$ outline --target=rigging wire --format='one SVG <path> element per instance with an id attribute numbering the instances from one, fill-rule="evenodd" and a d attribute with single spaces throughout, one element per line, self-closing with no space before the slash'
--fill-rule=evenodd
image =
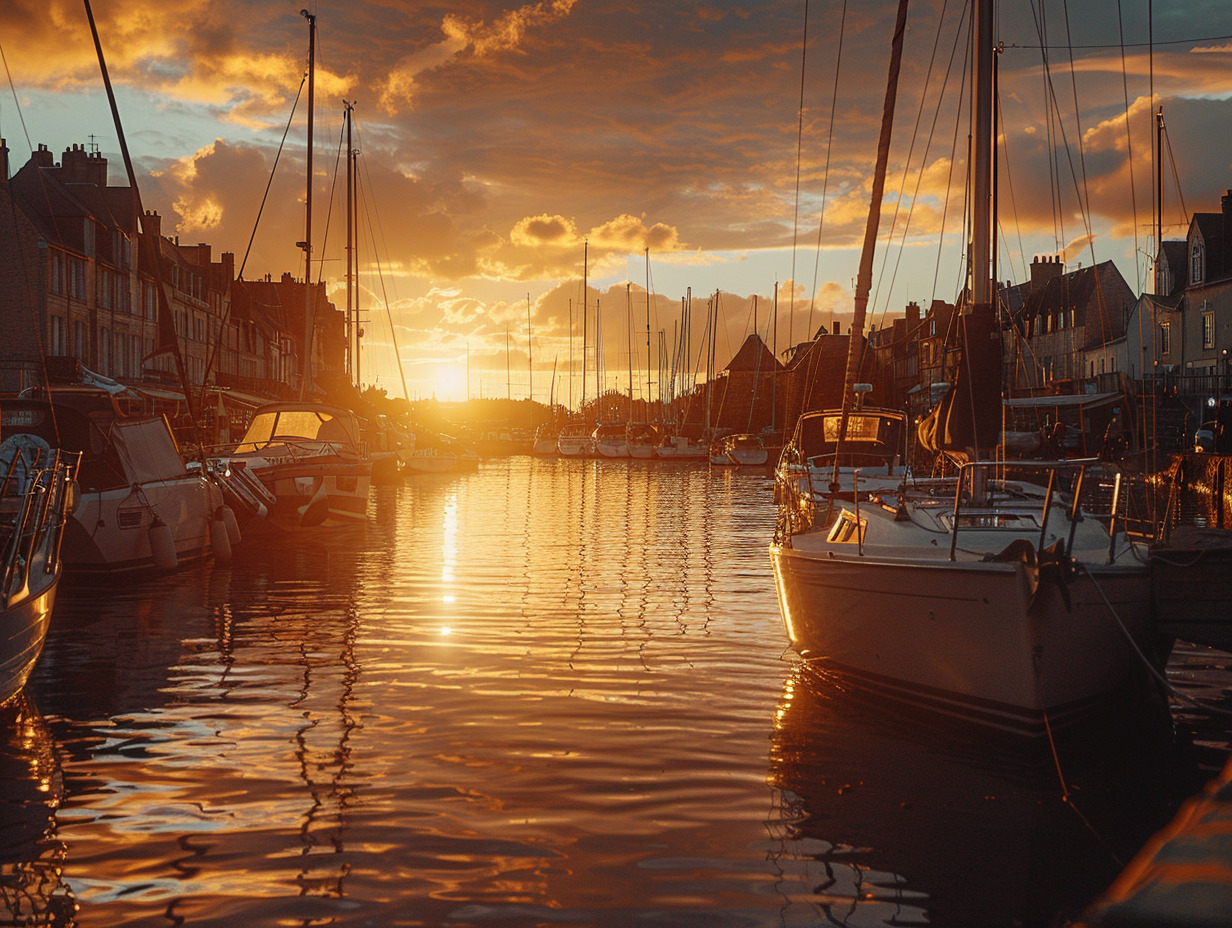
<path id="1" fill-rule="evenodd" d="M 809 297 L 808 322 L 807 332 L 813 333 L 813 314 L 818 285 L 820 255 L 824 226 L 825 210 L 828 198 L 828 184 L 830 164 L 833 148 L 833 136 L 843 47 L 845 35 L 845 26 L 847 2 L 843 0 L 840 18 L 826 145 L 826 153 L 822 178 L 823 178 L 812 286 Z M 831 303 L 828 329 L 833 332 L 833 303 Z M 790 336 L 791 324 L 789 315 L 789 348 L 794 348 L 794 342 Z M 794 263 L 793 265 L 793 289 L 794 287 Z"/>
<path id="2" fill-rule="evenodd" d="M 378 217 L 375 226 L 368 210 L 369 197 L 363 195 L 367 190 L 371 182 L 365 158 L 364 167 L 366 185 L 361 193 L 358 174 L 356 178 L 356 194 L 364 208 L 363 213 L 368 220 L 368 228 L 369 236 L 372 241 L 374 260 L 388 323 L 404 397 L 409 398 L 400 351 L 398 350 L 396 334 L 387 288 L 376 240 L 376 232 L 379 227 L 379 214 L 373 208 L 373 213 Z M 355 370 L 357 381 L 359 380 L 359 371 Z M 382 238 L 384 238 L 383 228 L 380 229 Z M 358 311 L 356 315 L 358 325 Z"/>
<path id="3" fill-rule="evenodd" d="M 901 247 L 896 250 L 896 258 L 886 291 L 886 304 L 881 308 L 880 317 L 883 322 L 887 312 L 908 236 L 915 207 L 928 163 L 928 157 L 936 131 L 946 88 L 951 74 L 961 34 L 961 24 L 960 20 L 941 87 L 938 92 L 937 101 L 921 161 L 906 218 L 903 224 Z M 893 241 L 902 207 L 902 192 L 906 187 L 912 157 L 925 109 L 927 93 L 921 93 L 919 104 L 900 183 L 900 189 L 887 239 L 887 245 Z M 940 11 L 931 55 L 923 86 L 927 88 L 931 82 L 949 0 L 945 0 Z M 882 282 L 886 277 L 890 248 L 886 247 L 882 252 L 881 264 L 872 298 L 875 316 Z"/>
<path id="4" fill-rule="evenodd" d="M 279 161 L 281 157 L 307 77 L 305 72 L 293 103 L 267 182 L 241 263 L 236 275 L 237 282 L 242 281 L 247 262 L 251 253 L 257 230 L 267 202 Z M 206 360 L 202 378 L 203 385 L 208 382 L 210 373 L 213 369 L 218 357 L 224 339 L 220 337 L 215 340 L 214 345 Z M 233 306 L 233 300 L 229 299 L 225 301 L 225 307 L 219 325 L 219 335 L 226 328 Z"/>
<path id="5" fill-rule="evenodd" d="M 792 303 L 794 309 L 794 292 L 796 285 L 796 258 L 798 234 L 800 195 L 800 179 L 801 175 L 804 113 L 804 98 L 806 82 L 806 64 L 808 17 L 808 0 L 805 0 L 801 46 L 801 75 L 798 111 L 798 124 L 795 193 L 791 266 L 793 298 Z M 789 343 L 794 345 L 793 329 L 794 311 L 789 316 Z"/>
<path id="6" fill-rule="evenodd" d="M 1138 210 L 1136 200 L 1136 185 L 1134 171 L 1134 151 L 1130 126 L 1130 106 L 1128 96 L 1128 85 L 1125 52 L 1122 0 L 1118 0 L 1118 25 L 1121 42 L 1121 70 L 1125 111 L 1125 126 L 1128 164 L 1130 177 L 1131 212 L 1133 216 L 1134 242 L 1134 250 L 1135 256 L 1139 255 L 1138 220 Z M 1135 272 L 1135 294 L 1142 291 L 1142 276 L 1137 257 L 1134 262 Z"/>

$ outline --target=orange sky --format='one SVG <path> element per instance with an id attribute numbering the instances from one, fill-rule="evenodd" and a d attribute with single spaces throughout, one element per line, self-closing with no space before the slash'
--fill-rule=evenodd
<path id="1" fill-rule="evenodd" d="M 344 98 L 356 101 L 367 340 L 363 378 L 401 394 L 390 334 L 396 332 L 411 395 L 464 393 L 468 356 L 471 395 L 505 395 L 509 363 L 515 396 L 526 394 L 528 297 L 536 399 L 546 400 L 555 363 L 559 399 L 569 352 L 569 304 L 581 304 L 582 242 L 589 241 L 590 305 L 600 302 L 609 385 L 627 388 L 629 305 L 632 309 L 636 369 L 645 370 L 645 249 L 650 248 L 651 326 L 670 341 L 687 286 L 693 290 L 697 350 L 707 296 L 721 290 L 720 364 L 754 326 L 768 334 L 772 293 L 779 282 L 778 348 L 849 310 L 880 114 L 894 3 L 809 2 L 802 136 L 798 137 L 804 0 L 712 3 L 577 0 L 421 2 L 320 0 L 309 7 L 317 18 L 314 248 L 331 283 L 342 276 L 340 222 L 330 207 Z M 1143 289 L 1152 248 L 1151 67 L 1157 106 L 1164 106 L 1179 192 L 1169 162 L 1164 215 L 1176 235 L 1185 209 L 1213 211 L 1232 182 L 1232 9 L 1221 0 L 1155 3 L 1155 55 L 1147 54 L 1146 0 L 1094 0 L 1081 4 L 1009 0 L 1001 5 L 1001 94 L 1008 167 L 1001 167 L 1002 278 L 1022 280 L 1033 254 L 1064 251 L 1070 263 L 1115 259 L 1131 287 Z M 307 60 L 308 27 L 298 0 L 92 0 L 146 205 L 164 214 L 163 232 L 243 256 Z M 881 234 L 872 309 L 874 322 L 900 313 L 907 300 L 953 299 L 963 280 L 957 251 L 966 127 L 955 122 L 964 46 L 956 38 L 962 4 L 916 1 L 911 11 Z M 0 8 L 0 39 L 13 84 L 0 103 L 0 127 L 19 166 L 39 142 L 56 151 L 93 139 L 111 162 L 113 184 L 124 176 L 81 0 L 7 0 Z M 300 101 L 245 270 L 247 277 L 302 271 L 305 105 Z M 574 309 L 575 359 L 580 367 L 581 312 Z M 1041 28 L 1049 38 L 1047 73 L 1039 49 Z M 830 114 L 842 34 L 834 125 Z"/>

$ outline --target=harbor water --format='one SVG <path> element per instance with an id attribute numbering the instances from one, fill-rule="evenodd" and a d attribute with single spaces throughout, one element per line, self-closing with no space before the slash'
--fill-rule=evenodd
<path id="1" fill-rule="evenodd" d="M 775 521 L 771 485 L 764 471 L 518 457 L 487 461 L 474 473 L 410 478 L 404 485 L 374 488 L 364 523 L 287 535 L 249 533 L 229 566 L 207 564 L 118 583 L 65 582 L 43 656 L 23 700 L 5 714 L 0 746 L 0 922 L 94 926 L 568 926 L 1057 925 L 1078 914 L 1226 757 L 1232 725 L 1201 708 L 1175 701 L 1179 738 L 1155 720 L 1061 744 L 1056 759 L 995 751 L 845 694 L 840 682 L 816 679 L 786 647 L 767 552 Z M 1232 706 L 1231 662 L 1219 652 L 1179 645 L 1169 669 L 1174 684 L 1201 701 Z"/>

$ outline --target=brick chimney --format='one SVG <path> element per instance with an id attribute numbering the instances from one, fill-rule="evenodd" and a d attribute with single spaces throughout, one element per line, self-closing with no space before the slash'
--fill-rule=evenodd
<path id="1" fill-rule="evenodd" d="M 1032 290 L 1045 285 L 1051 280 L 1062 276 L 1065 272 L 1065 267 L 1059 255 L 1046 256 L 1034 256 L 1031 266 L 1031 286 Z"/>
<path id="2" fill-rule="evenodd" d="M 837 336 L 841 334 L 841 324 L 837 319 L 834 323 L 834 329 L 833 334 Z"/>
<path id="3" fill-rule="evenodd" d="M 919 326 L 920 320 L 920 306 L 916 301 L 910 301 L 906 308 L 906 320 L 907 332 L 911 333 Z"/>
<path id="4" fill-rule="evenodd" d="M 32 152 L 31 161 L 36 167 L 43 168 L 52 168 L 55 166 L 54 159 L 52 154 L 45 144 L 39 143 L 36 151 Z"/>
<path id="5" fill-rule="evenodd" d="M 197 243 L 197 263 L 201 268 L 208 269 L 211 263 L 211 245 L 206 243 Z"/>
<path id="6" fill-rule="evenodd" d="M 61 164 L 63 182 L 67 184 L 90 184 L 101 188 L 106 186 L 107 174 L 107 161 L 97 152 L 88 152 L 84 146 L 74 144 L 63 152 Z"/>
<path id="7" fill-rule="evenodd" d="M 1221 198 L 1221 232 L 1222 242 L 1220 259 L 1222 263 L 1221 268 L 1207 268 L 1207 279 L 1218 276 L 1223 276 L 1232 265 L 1232 189 L 1229 189 Z"/>
<path id="8" fill-rule="evenodd" d="M 221 262 L 224 286 L 234 281 L 235 277 L 235 254 L 227 251 L 221 254 Z"/>
<path id="9" fill-rule="evenodd" d="M 143 230 L 149 233 L 156 242 L 161 234 L 161 218 L 159 212 L 146 210 L 144 216 L 142 223 Z"/>

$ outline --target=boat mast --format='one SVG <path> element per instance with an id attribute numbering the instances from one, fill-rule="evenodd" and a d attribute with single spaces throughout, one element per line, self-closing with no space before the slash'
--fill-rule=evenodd
<path id="1" fill-rule="evenodd" d="M 650 303 L 651 299 L 650 288 L 649 248 L 645 247 L 646 296 L 646 319 L 647 375 L 646 414 L 646 420 L 649 421 L 649 409 L 652 398 L 651 363 L 651 334 Z"/>
<path id="2" fill-rule="evenodd" d="M 135 171 L 129 151 L 93 12 L 89 0 L 85 0 L 85 8 L 121 152 L 133 197 L 134 233 L 138 233 L 138 249 L 145 247 L 155 281 L 157 305 L 157 342 L 155 354 L 172 353 L 184 394 L 187 411 L 198 438 L 201 431 L 198 413 L 198 404 L 194 401 L 189 374 L 183 357 L 167 290 L 167 284 L 162 272 L 162 250 L 160 237 L 152 234 L 146 222 Z M 202 399 L 205 394 L 204 381 L 202 387 Z"/>
<path id="3" fill-rule="evenodd" d="M 349 379 L 358 386 L 358 338 L 354 319 L 357 313 L 353 315 L 354 297 L 353 279 L 354 253 L 353 227 L 354 205 L 353 174 L 353 156 L 351 126 L 351 115 L 354 104 L 344 100 L 344 118 L 346 125 L 346 149 L 347 153 L 346 174 L 346 314 L 347 341 L 346 350 L 346 372 Z"/>
<path id="4" fill-rule="evenodd" d="M 531 316 L 531 298 L 529 292 L 527 295 L 527 319 L 528 341 L 528 400 L 533 403 L 533 354 Z"/>
<path id="5" fill-rule="evenodd" d="M 981 0 L 973 6 L 973 53 L 975 65 L 971 93 L 972 119 L 972 190 L 970 225 L 969 261 L 972 308 L 991 306 L 993 301 L 991 244 L 992 240 L 992 184 L 993 108 L 992 104 L 993 36 L 992 0 Z"/>
<path id="6" fill-rule="evenodd" d="M 778 303 L 778 283 L 776 279 L 774 287 L 774 299 L 772 321 L 772 333 L 771 337 L 772 347 L 771 353 L 777 363 L 772 368 L 772 392 L 771 415 L 771 426 L 772 432 L 778 432 L 777 423 L 776 406 L 778 373 L 777 362 L 777 325 Z"/>
<path id="7" fill-rule="evenodd" d="M 628 413 L 626 423 L 632 423 L 633 419 L 633 357 L 632 328 L 631 283 L 626 282 L 626 306 L 628 354 L 628 394 L 629 400 Z"/>
<path id="8" fill-rule="evenodd" d="M 302 8 L 301 15 L 305 17 L 309 25 L 308 99 L 307 118 L 305 238 L 299 245 L 305 253 L 305 306 L 304 337 L 301 362 L 300 399 L 306 398 L 311 377 L 311 362 L 313 327 L 313 291 L 311 277 L 313 159 L 315 43 L 315 15 Z"/>
<path id="9" fill-rule="evenodd" d="M 587 385 L 586 374 L 586 358 L 588 339 L 588 299 L 587 290 L 588 286 L 587 275 L 588 251 L 588 242 L 584 242 L 583 288 L 582 297 L 583 335 L 582 358 L 582 387 L 581 402 L 578 412 L 583 414 L 586 401 L 586 389 Z"/>
<path id="10" fill-rule="evenodd" d="M 883 114 L 871 197 L 857 280 L 852 324 L 849 330 L 847 364 L 842 395 L 838 445 L 845 440 L 850 410 L 852 388 L 857 378 L 863 351 L 862 341 L 867 307 L 872 281 L 872 268 L 887 167 L 906 19 L 908 0 L 899 0 L 897 16 L 892 42 L 890 65 L 883 108 Z M 839 478 L 840 456 L 835 453 L 831 488 L 836 491 Z"/>

